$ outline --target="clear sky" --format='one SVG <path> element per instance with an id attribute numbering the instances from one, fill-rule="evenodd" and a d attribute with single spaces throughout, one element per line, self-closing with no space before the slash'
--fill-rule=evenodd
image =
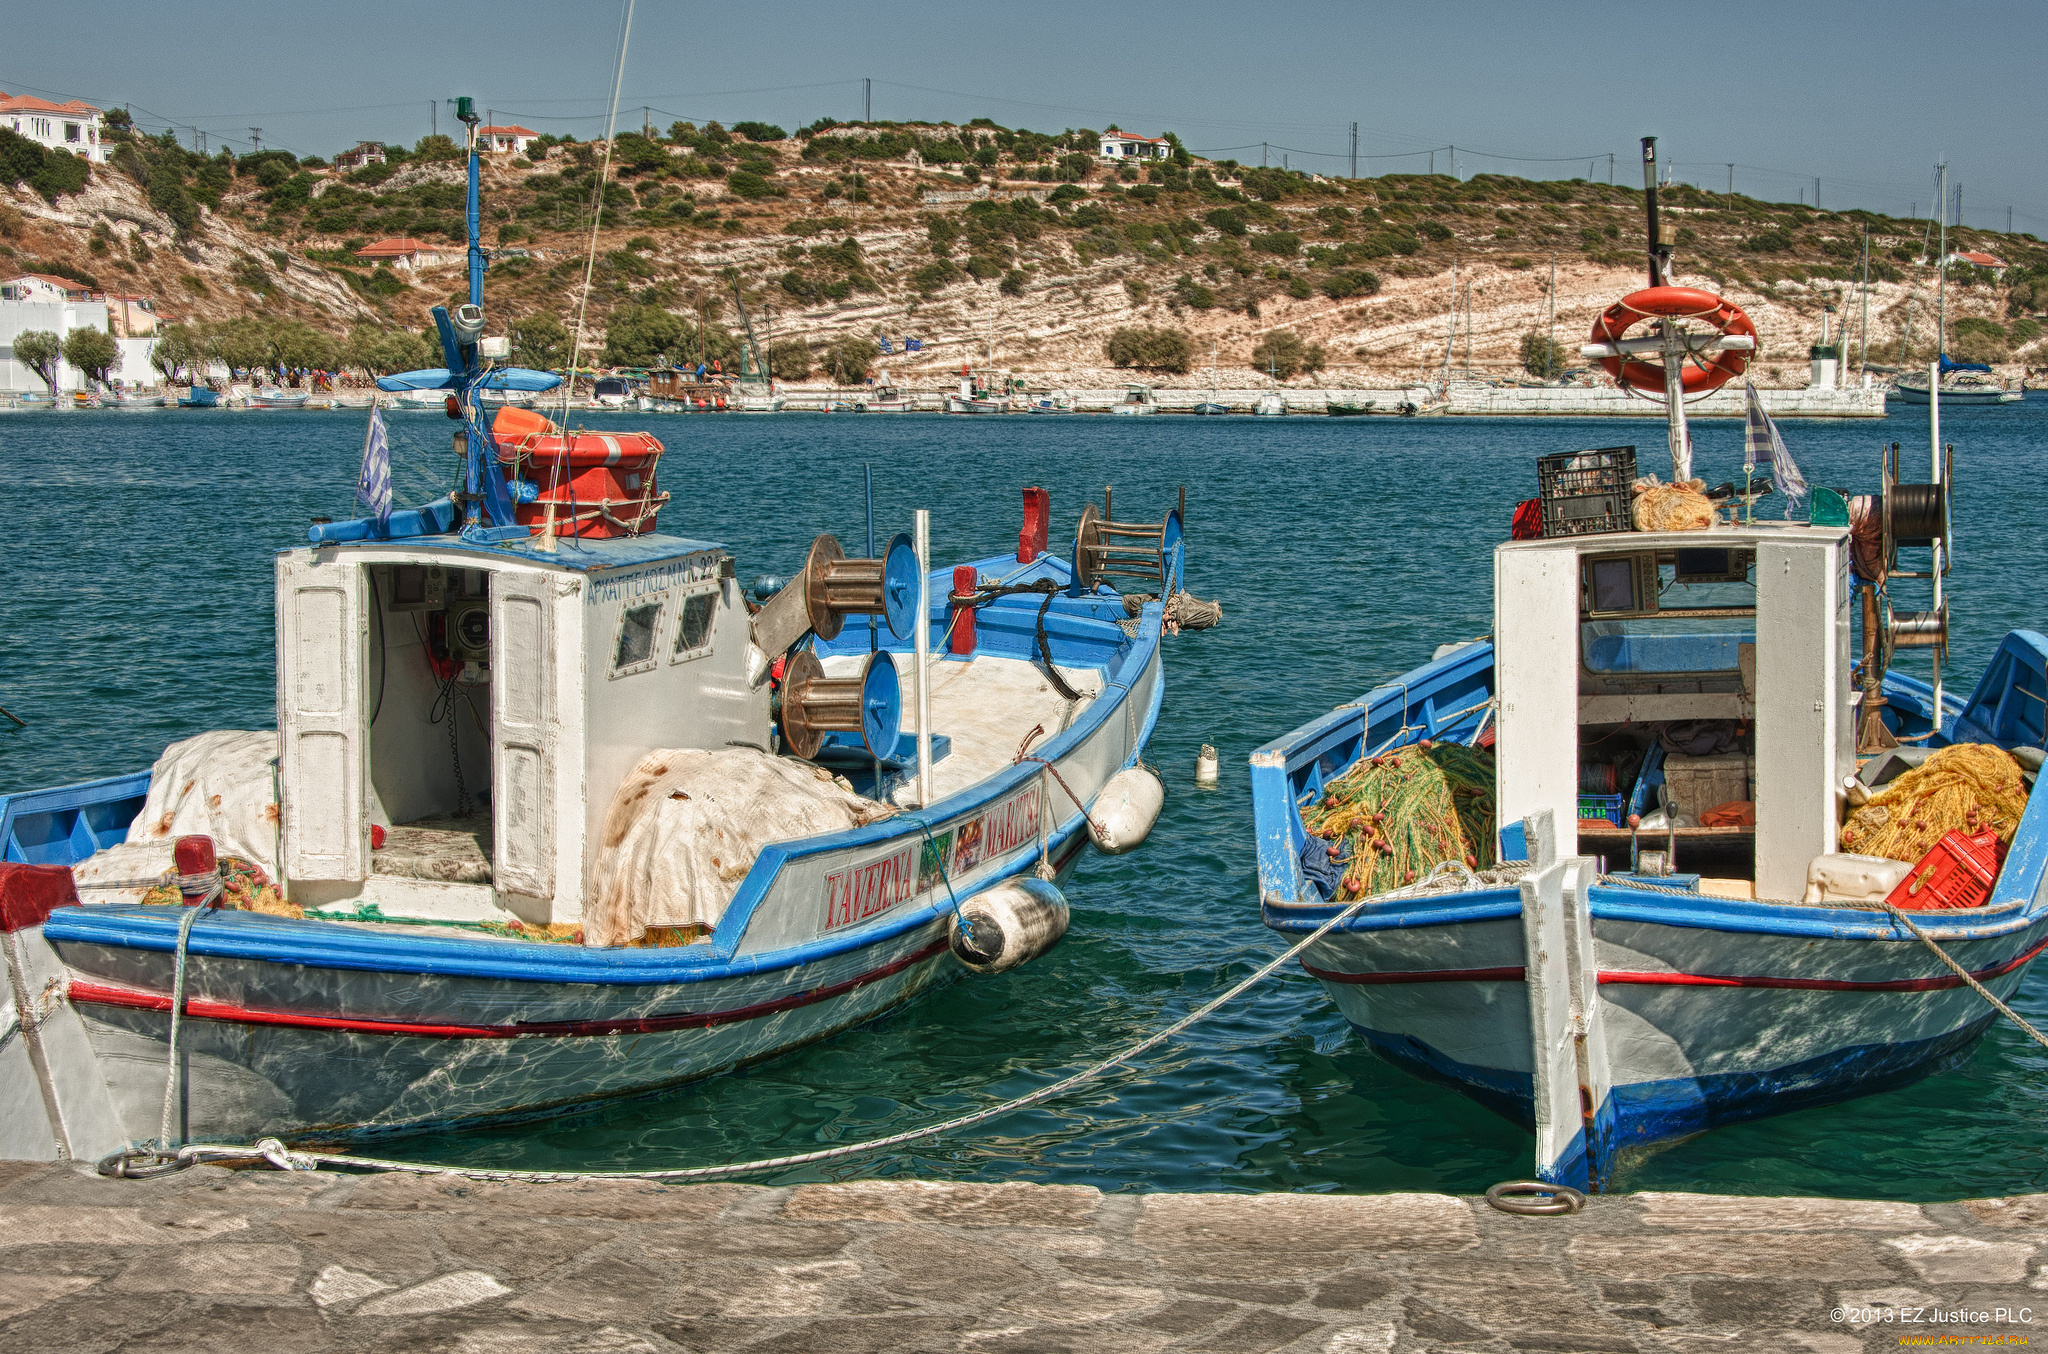
<path id="1" fill-rule="evenodd" d="M 1968 224 L 2048 235 L 2048 128 L 2040 99 L 2048 61 L 2048 7 L 2039 0 L 1981 0 L 1966 6 L 1741 0 L 1710 6 L 1555 3 L 1252 4 L 1204 0 L 906 6 L 801 1 L 717 7 L 638 0 L 624 75 L 621 125 L 689 119 L 766 120 L 791 129 L 820 117 L 859 119 L 866 78 L 878 120 L 993 118 L 1006 126 L 1174 129 L 1192 150 L 1257 163 L 1263 141 L 1273 164 L 1348 173 L 1350 124 L 1357 122 L 1361 174 L 1434 167 L 1456 171 L 1608 176 L 1640 184 L 1636 138 L 1652 133 L 1683 180 L 1737 190 L 1783 202 L 1820 195 L 1820 206 L 1932 214 L 1932 165 L 1945 156 Z M 410 143 L 429 131 L 431 102 L 461 93 L 535 130 L 602 135 L 622 5 L 511 0 L 462 7 L 386 1 L 173 12 L 135 0 L 97 0 L 89 9 L 41 4 L 12 12 L 0 54 L 0 90 L 128 105 L 147 129 L 173 124 L 244 152 L 257 126 L 264 144 L 327 157 L 363 139 Z"/>

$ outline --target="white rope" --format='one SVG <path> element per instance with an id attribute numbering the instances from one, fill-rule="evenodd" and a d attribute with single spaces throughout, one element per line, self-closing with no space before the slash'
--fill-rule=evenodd
<path id="1" fill-rule="evenodd" d="M 1902 926 L 1925 945 L 1959 978 L 1998 1011 L 2012 1021 L 2038 1044 L 2048 1049 L 2048 1037 L 1993 994 L 1955 960 L 1930 936 L 1888 900 L 1880 900 L 1880 905 Z"/>
<path id="2" fill-rule="evenodd" d="M 740 1163 L 670 1170 L 574 1172 L 510 1170 L 448 1166 L 317 1152 L 286 1152 L 276 1139 L 263 1139 L 251 1147 L 194 1145 L 178 1150 L 180 1161 L 269 1161 L 281 1169 L 316 1170 L 325 1167 L 493 1181 L 555 1182 L 601 1179 L 664 1181 L 705 1180 L 825 1162 L 896 1147 L 973 1126 L 1043 1102 L 1097 1079 L 1196 1023 L 1249 990 L 1369 904 L 1380 903 L 1426 889 L 1447 875 L 1459 875 L 1469 887 L 1476 879 L 1460 861 L 1442 863 L 1415 884 L 1353 901 L 1298 943 L 1198 1009 L 1117 1054 L 1036 1091 L 937 1124 L 855 1144 Z"/>
<path id="3" fill-rule="evenodd" d="M 580 298 L 568 379 L 564 384 L 562 423 L 566 434 L 569 406 L 576 372 L 580 365 L 587 306 L 593 283 L 595 258 L 603 205 L 615 139 L 615 123 L 629 41 L 634 0 L 627 0 L 623 12 L 618 55 L 606 132 L 606 147 L 596 186 L 592 229 L 586 263 L 586 273 Z"/>
<path id="4" fill-rule="evenodd" d="M 223 882 L 217 866 L 214 871 L 176 876 L 177 887 L 186 895 L 185 914 L 181 919 L 175 949 L 174 981 L 168 1038 L 168 1067 L 160 1123 L 159 1148 L 164 1151 L 172 1150 L 177 1088 L 180 1084 L 178 1046 L 184 1006 L 189 936 L 192 927 L 201 912 L 213 905 L 223 894 Z M 203 896 L 192 902 L 190 894 L 202 891 Z"/>

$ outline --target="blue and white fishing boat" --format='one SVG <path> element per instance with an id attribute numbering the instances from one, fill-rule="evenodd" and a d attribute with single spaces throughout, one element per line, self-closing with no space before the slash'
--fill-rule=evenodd
<path id="1" fill-rule="evenodd" d="M 720 543 L 650 530 L 656 493 L 646 435 L 554 434 L 539 416 L 501 408 L 493 423 L 537 429 L 516 440 L 485 427 L 480 387 L 546 388 L 556 377 L 496 365 L 507 344 L 484 334 L 474 107 L 457 100 L 469 127 L 470 304 L 434 312 L 448 366 L 384 379 L 385 389 L 441 389 L 456 402 L 467 449 L 457 493 L 420 507 L 321 525 L 276 555 L 278 732 L 211 732 L 175 745 L 149 771 L 0 798 L 0 928 L 11 982 L 0 1015 L 0 1158 L 90 1157 L 153 1141 L 346 1140 L 545 1115 L 672 1086 L 766 1059 L 864 1022 L 966 972 L 1001 973 L 1056 945 L 1069 916 L 1058 886 L 1086 850 L 1129 851 L 1149 833 L 1164 792 L 1139 760 L 1162 702 L 1160 603 L 1131 618 L 1109 577 L 1147 573 L 1087 509 L 1072 561 L 1047 555 L 1047 496 L 1028 488 L 1018 550 L 934 571 L 924 557 L 925 522 L 865 560 L 818 536 L 798 577 L 754 607 L 740 590 L 735 554 Z M 646 477 L 639 513 L 555 513 L 535 448 L 548 444 L 576 476 Z M 1181 578 L 1179 515 L 1155 529 L 1145 589 L 1169 596 Z M 382 469 L 374 414 L 362 496 L 377 504 Z M 634 438 L 633 468 L 599 446 Z"/>
<path id="2" fill-rule="evenodd" d="M 187 386 L 184 393 L 176 400 L 178 408 L 215 408 L 220 406 L 221 397 L 219 392 L 203 385 L 193 384 Z"/>
<path id="3" fill-rule="evenodd" d="M 2048 801 L 2026 797 L 2041 763 L 2048 685 L 2048 637 L 2014 630 L 1966 697 L 1944 693 L 1940 668 L 1949 630 L 1941 583 L 1950 550 L 1948 453 L 1936 450 L 1929 484 L 1898 483 L 1894 448 L 1878 494 L 1848 501 L 1818 488 L 1809 522 L 1754 523 L 1740 500 L 1683 530 L 1634 530 L 1627 471 L 1590 497 L 1545 497 L 1546 533 L 1495 547 L 1492 635 L 1440 648 L 1433 658 L 1251 755 L 1262 912 L 1268 927 L 1294 938 L 1344 916 L 1302 959 L 1358 1034 L 1380 1057 L 1534 1129 L 1538 1175 L 1550 1183 L 1599 1188 L 1637 1151 L 1727 1124 L 1883 1091 L 1963 1058 L 1998 1014 L 1933 948 L 2004 1000 L 2048 942 Z M 1388 886 L 1362 887 L 1360 858 L 1376 871 L 1394 827 L 1367 817 L 1372 842 L 1333 863 L 1326 816 L 1365 778 L 1459 759 L 1439 744 L 1494 748 L 1491 784 L 1467 788 L 1496 805 L 1462 859 L 1413 860 Z M 1979 895 L 1918 899 L 1938 857 L 1882 859 L 1846 847 L 1899 771 L 1931 757 L 1998 768 L 2009 798 L 1984 818 L 2007 845 L 1987 842 Z M 1711 310 L 1680 297 L 1650 338 L 1607 337 L 1587 350 L 1620 368 L 1647 367 L 1673 394 L 1695 369 L 1736 366 L 1751 340 L 1688 329 L 1678 316 Z M 1669 400 L 1675 482 L 1692 478 L 1682 397 Z M 1917 648 L 1934 658 L 1931 681 L 1892 670 L 1893 656 Z M 1894 610 L 1905 578 L 1934 591 L 1932 611 Z M 1897 803 L 1868 822 L 1921 827 Z M 1929 551 L 1927 565 L 1901 572 L 1900 549 Z M 1863 662 L 1850 662 L 1860 601 Z M 1609 452 L 1565 460 L 1613 469 Z M 1668 288 L 1653 249 L 1652 288 Z M 1647 201 L 1656 240 L 1653 159 Z M 1751 425 L 1777 439 L 1758 407 Z"/>

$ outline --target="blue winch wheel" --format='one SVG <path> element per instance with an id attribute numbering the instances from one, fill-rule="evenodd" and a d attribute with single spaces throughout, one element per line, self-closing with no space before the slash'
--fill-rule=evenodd
<path id="1" fill-rule="evenodd" d="M 901 730 L 902 716 L 901 686 L 892 657 L 882 651 L 870 655 L 858 676 L 827 678 L 822 662 L 812 650 L 801 649 L 792 656 L 784 672 L 781 711 L 782 738 L 785 748 L 800 758 L 815 759 L 829 733 L 858 733 L 874 757 L 893 756 Z"/>
<path id="2" fill-rule="evenodd" d="M 1183 527 L 1178 508 L 1169 510 L 1163 526 L 1162 541 L 1162 567 L 1163 581 L 1162 598 L 1169 598 L 1180 589 L 1184 560 Z"/>
<path id="3" fill-rule="evenodd" d="M 879 651 L 871 655 L 863 675 L 861 689 L 861 731 L 866 747 L 876 758 L 893 757 L 900 737 L 903 713 L 901 684 L 892 655 L 885 651 Z"/>
<path id="4" fill-rule="evenodd" d="M 898 640 L 910 640 L 915 633 L 918 586 L 918 564 L 914 546 L 908 533 L 897 533 L 884 553 L 883 577 L 884 618 L 891 635 Z"/>

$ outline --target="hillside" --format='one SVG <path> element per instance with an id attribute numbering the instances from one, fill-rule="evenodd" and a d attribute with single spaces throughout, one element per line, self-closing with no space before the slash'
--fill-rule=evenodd
<path id="1" fill-rule="evenodd" d="M 1589 182 L 1404 175 L 1344 181 L 1192 158 L 1118 170 L 1093 158 L 1094 132 L 1051 137 L 993 126 L 821 125 L 791 136 L 756 125 L 711 125 L 616 138 L 588 305 L 585 355 L 630 364 L 731 354 L 736 280 L 783 374 L 826 365 L 839 341 L 917 336 L 922 352 L 877 359 L 899 381 L 939 380 L 965 360 L 1054 385 L 1108 385 L 1125 378 L 1104 355 L 1117 329 L 1171 330 L 1165 364 L 1188 369 L 1171 383 L 1207 384 L 1212 351 L 1225 385 L 1258 382 L 1251 351 L 1268 335 L 1287 331 L 1321 350 L 1327 369 L 1302 381 L 1390 385 L 1442 370 L 1456 283 L 1461 319 L 1451 367 L 1506 375 L 1520 367 L 1524 335 L 1555 331 L 1572 350 L 1601 308 L 1641 283 L 1641 191 Z M 71 191 L 19 182 L 0 206 L 0 265 L 90 278 L 98 288 L 154 295 L 159 311 L 204 327 L 254 319 L 295 332 L 301 365 L 404 366 L 423 346 L 389 337 L 426 326 L 428 309 L 461 291 L 460 264 L 399 271 L 362 265 L 353 252 L 374 239 L 405 235 L 461 253 L 462 164 L 453 142 L 429 137 L 402 160 L 346 173 L 281 152 L 202 158 L 161 140 L 133 139 Z M 1762 332 L 1761 381 L 1798 386 L 1824 321 L 1856 351 L 1865 305 L 1857 287 L 1863 232 L 1870 232 L 1870 362 L 1925 361 L 1932 341 L 1934 272 L 1926 222 L 1726 197 L 1679 185 L 1660 195 L 1675 229 L 1678 280 L 1722 292 L 1747 310 Z M 490 164 L 484 187 L 486 238 L 497 253 L 485 294 L 493 328 L 515 330 L 525 361 L 562 364 L 581 292 L 603 146 L 563 141 Z M 2048 249 L 2031 237 L 1954 229 L 1949 247 L 1997 255 L 2011 270 L 1950 267 L 1951 354 L 1999 362 L 2048 363 L 2035 312 L 2048 307 Z"/>

